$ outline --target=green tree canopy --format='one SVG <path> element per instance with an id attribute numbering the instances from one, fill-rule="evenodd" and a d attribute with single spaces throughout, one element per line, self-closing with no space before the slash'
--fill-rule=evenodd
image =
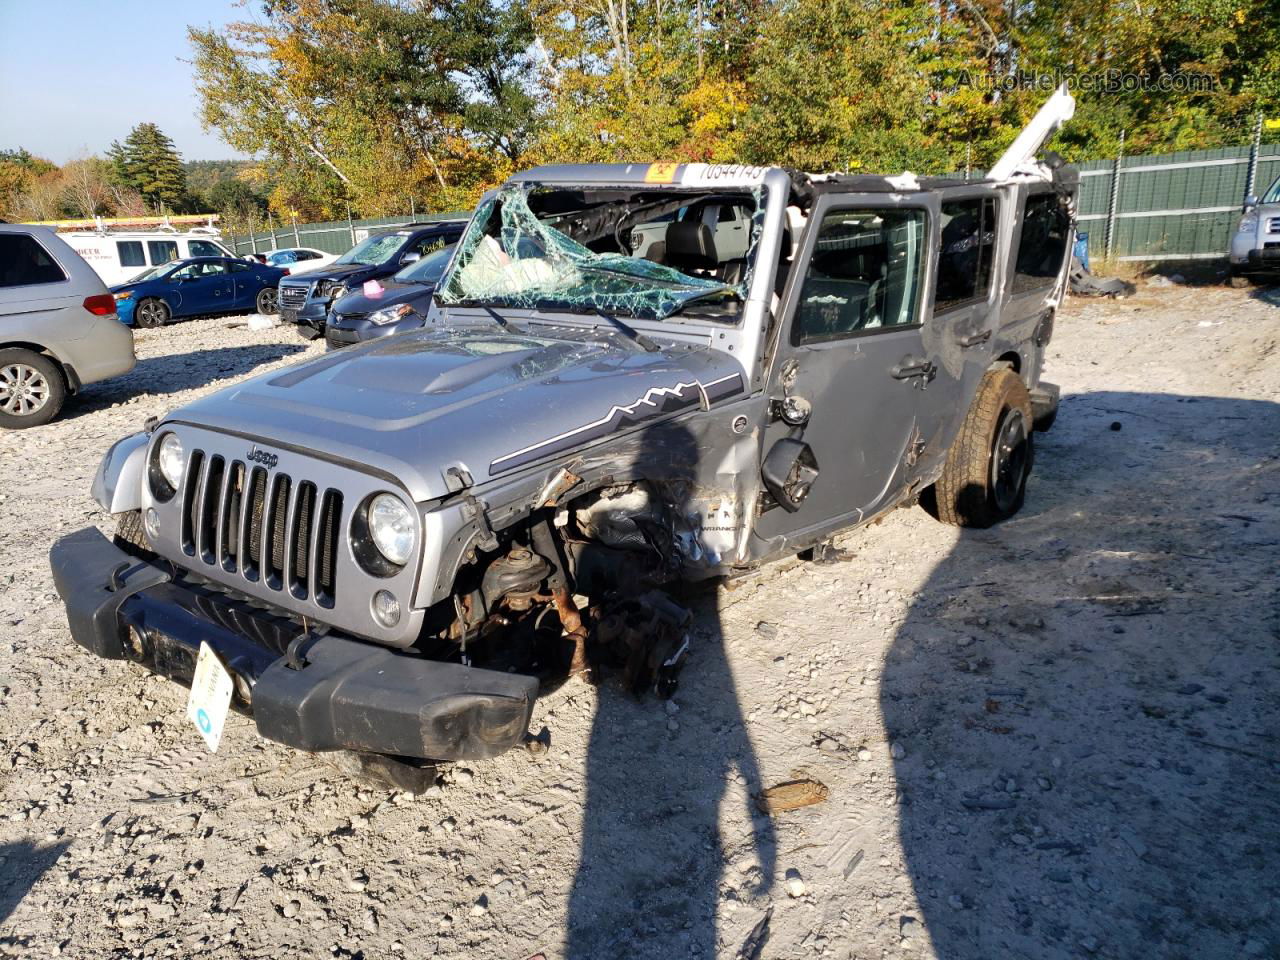
<path id="1" fill-rule="evenodd" d="M 181 158 L 172 141 L 154 123 L 140 123 L 133 128 L 123 142 L 113 141 L 108 151 L 107 161 L 112 179 L 120 185 L 137 190 L 149 205 L 162 211 L 181 211 L 186 209 L 189 201 L 185 173 Z"/>

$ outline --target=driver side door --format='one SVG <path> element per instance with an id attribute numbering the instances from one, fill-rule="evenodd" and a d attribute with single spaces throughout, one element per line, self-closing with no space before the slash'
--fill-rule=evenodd
<path id="1" fill-rule="evenodd" d="M 937 201 L 927 195 L 827 194 L 816 202 L 783 299 L 783 321 L 770 375 L 771 416 L 763 435 L 762 453 L 767 495 L 754 531 L 775 549 L 862 521 L 897 502 L 918 457 L 920 398 L 937 371 L 926 351 L 923 320 L 932 224 L 937 220 Z M 792 456 L 799 456 L 799 503 L 775 495 L 769 479 L 784 480 Z"/>
<path id="2" fill-rule="evenodd" d="M 176 283 L 180 302 L 180 309 L 183 314 L 209 313 L 232 309 L 232 288 L 230 276 L 224 263 L 220 261 L 203 261 L 190 264 L 171 275 L 171 281 Z"/>

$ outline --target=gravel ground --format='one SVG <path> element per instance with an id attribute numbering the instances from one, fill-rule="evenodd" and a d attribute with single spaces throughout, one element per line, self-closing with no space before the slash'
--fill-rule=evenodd
<path id="1" fill-rule="evenodd" d="M 55 424 L 0 436 L 0 615 L 8 628 L 0 644 L 0 954 L 25 957 L 464 957 L 479 960 L 734 957 L 766 917 L 764 957 L 1280 957 L 1280 679 L 1277 562 L 1280 557 L 1280 300 L 1273 291 L 1145 285 L 1130 301 L 1069 303 L 1051 348 L 1049 377 L 1065 390 L 1058 426 L 1038 439 L 1036 470 L 1022 514 L 995 530 L 958 533 L 909 508 L 840 541 L 850 555 L 833 563 L 783 563 L 699 600 L 694 652 L 674 702 L 633 701 L 611 685 L 567 684 L 539 704 L 533 723 L 551 730 L 551 751 L 449 769 L 442 784 L 417 798 L 349 780 L 325 761 L 259 740 L 250 721 L 231 716 L 219 754 L 209 755 L 184 717 L 186 691 L 73 646 L 45 562 L 54 537 L 103 518 L 87 489 L 106 445 L 150 417 L 249 374 L 319 352 L 282 328 L 255 332 L 214 318 L 139 333 L 137 371 L 75 399 Z M 763 784 L 811 776 L 830 790 L 822 803 L 768 819 L 750 801 Z"/>

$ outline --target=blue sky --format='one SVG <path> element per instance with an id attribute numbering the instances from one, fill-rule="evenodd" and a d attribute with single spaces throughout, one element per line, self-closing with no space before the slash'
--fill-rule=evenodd
<path id="1" fill-rule="evenodd" d="M 23 147 L 60 164 L 82 153 L 103 153 L 113 139 L 123 139 L 135 123 L 153 121 L 168 135 L 186 160 L 231 158 L 239 155 L 213 132 L 201 131 L 193 85 L 186 31 L 188 23 L 203 27 L 254 17 L 252 12 L 230 0 L 188 2 L 141 0 L 0 0 L 0 149 Z"/>

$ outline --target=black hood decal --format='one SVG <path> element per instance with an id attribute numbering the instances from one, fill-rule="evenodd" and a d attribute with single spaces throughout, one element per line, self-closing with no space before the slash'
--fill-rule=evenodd
<path id="1" fill-rule="evenodd" d="M 708 407 L 722 400 L 742 393 L 744 388 L 742 375 L 734 373 L 704 384 L 697 380 L 678 383 L 670 387 L 653 387 L 632 403 L 612 406 L 608 412 L 599 418 L 568 431 L 495 459 L 490 465 L 490 475 L 497 475 L 570 448 L 587 444 L 646 422 L 665 418 L 703 403 Z"/>

